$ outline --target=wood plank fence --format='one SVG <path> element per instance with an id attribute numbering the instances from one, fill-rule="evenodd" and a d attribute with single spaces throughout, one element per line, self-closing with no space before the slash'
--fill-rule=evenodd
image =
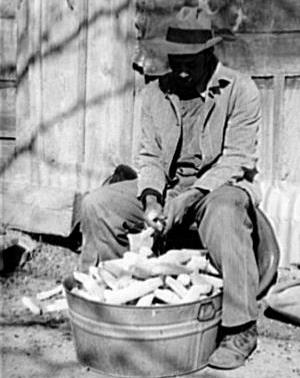
<path id="1" fill-rule="evenodd" d="M 13 153 L 15 145 L 16 133 L 16 112 L 15 108 L 16 104 L 16 49 L 17 45 L 16 22 L 16 5 L 15 1 L 2 1 L 0 4 L 0 127 L 0 165 L 4 164 L 5 158 Z"/>
<path id="2" fill-rule="evenodd" d="M 32 204 L 42 189 L 69 193 L 76 190 L 82 192 L 98 186 L 118 163 L 133 164 L 139 135 L 139 93 L 144 85 L 143 78 L 133 72 L 131 60 L 135 41 L 134 19 L 135 13 L 134 0 L 26 0 L 18 1 L 0 0 L 0 120 L 1 124 L 0 141 L 1 154 L 0 171 L 3 182 L 2 195 L 16 191 L 11 202 Z M 255 80 L 262 95 L 263 113 L 263 124 L 261 132 L 260 156 L 261 180 L 271 183 L 282 182 L 300 186 L 300 129 L 299 125 L 300 111 L 300 5 L 298 0 L 244 0 L 239 15 L 241 23 L 236 31 L 236 40 L 223 42 L 217 49 L 217 54 L 224 63 L 250 74 Z M 238 2 L 229 0 L 222 2 L 228 6 L 219 17 L 229 23 L 230 13 L 224 12 Z M 8 222 L 12 220 L 12 210 L 3 208 L 4 219 Z M 166 0 L 148 0 L 155 5 Z M 69 229 L 69 223 L 61 232 L 65 235 Z M 36 223 L 32 219 L 30 228 Z"/>

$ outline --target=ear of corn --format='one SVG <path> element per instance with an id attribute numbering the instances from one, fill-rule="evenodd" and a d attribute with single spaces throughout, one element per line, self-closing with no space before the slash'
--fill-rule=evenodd
<path id="1" fill-rule="evenodd" d="M 153 306 L 166 304 L 171 305 L 195 301 L 209 296 L 221 290 L 223 283 L 222 278 L 210 275 L 213 270 L 205 252 L 201 250 L 168 250 L 164 255 L 157 257 L 149 253 L 149 246 L 143 246 L 137 251 L 129 251 L 123 254 L 123 258 L 102 262 L 96 267 L 90 267 L 89 276 L 79 272 L 74 272 L 74 277 L 78 284 L 73 290 L 74 294 L 89 300 L 119 305 Z"/>

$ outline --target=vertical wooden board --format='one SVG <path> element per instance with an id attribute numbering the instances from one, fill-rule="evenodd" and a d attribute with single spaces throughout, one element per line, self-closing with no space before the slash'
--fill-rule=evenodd
<path id="1" fill-rule="evenodd" d="M 110 102 L 110 110 L 113 117 L 114 135 L 116 138 L 112 143 L 111 152 L 117 147 L 119 151 L 121 162 L 131 164 L 132 141 L 133 133 L 134 109 L 135 75 L 132 66 L 133 42 L 132 37 L 134 25 L 133 13 L 131 2 L 123 2 L 126 6 L 124 10 L 112 16 L 112 25 L 116 39 L 114 46 L 112 59 L 116 67 L 112 82 L 113 88 L 119 88 L 121 85 L 121 93 L 116 95 L 116 103 L 114 99 Z M 114 7 L 118 7 L 121 2 L 114 0 Z"/>
<path id="2" fill-rule="evenodd" d="M 282 154 L 282 146 L 284 123 L 284 95 L 285 77 L 283 74 L 279 74 L 274 77 L 274 116 L 273 114 L 274 120 L 272 125 L 273 131 L 273 169 L 272 178 L 274 183 L 280 179 L 281 164 Z"/>
<path id="3" fill-rule="evenodd" d="M 6 18 L 0 18 L 0 80 L 14 80 L 16 77 L 16 51 L 17 47 L 16 30 L 16 22 L 14 18 L 4 19 Z"/>
<path id="4" fill-rule="evenodd" d="M 92 22 L 89 29 L 87 87 L 85 168 L 95 173 L 95 179 L 84 183 L 86 187 L 99 185 L 101 181 L 110 173 L 118 163 L 131 163 L 133 110 L 134 76 L 131 63 L 132 48 L 128 33 L 132 26 L 133 20 L 130 2 L 113 1 L 106 3 L 93 0 L 89 2 L 89 17 Z"/>
<path id="5" fill-rule="evenodd" d="M 223 63 L 228 66 L 253 75 L 260 76 L 274 75 L 278 73 L 287 74 L 294 74 L 299 73 L 300 61 L 300 32 L 292 32 L 288 33 L 236 33 L 236 40 L 232 41 L 224 41 L 216 46 L 216 54 Z"/>
<path id="6" fill-rule="evenodd" d="M 135 85 L 134 108 L 134 116 L 133 125 L 132 148 L 132 163 L 134 167 L 138 168 L 138 161 L 139 147 L 141 132 L 141 117 L 142 95 L 142 91 L 145 86 L 145 81 L 143 76 L 137 73 L 135 75 Z"/>
<path id="7" fill-rule="evenodd" d="M 16 88 L 12 87 L 8 88 L 0 88 L 0 138 L 5 137 L 15 138 L 16 134 L 16 117 L 15 112 L 16 92 Z"/>
<path id="8" fill-rule="evenodd" d="M 30 23 L 30 3 L 28 0 L 24 0 L 19 3 L 18 10 L 16 14 L 17 44 L 17 70 L 18 86 L 22 86 L 23 82 L 24 82 L 28 75 L 28 68 L 31 62 L 30 57 L 34 57 L 34 53 L 30 48 L 30 40 L 32 31 L 32 27 Z"/>
<path id="9" fill-rule="evenodd" d="M 10 180 L 14 180 L 26 183 L 37 184 L 39 180 L 38 161 L 38 142 L 42 127 L 42 113 L 41 102 L 42 98 L 41 57 L 41 14 L 40 0 L 23 0 L 19 5 L 17 16 L 17 25 L 18 51 L 17 70 L 18 74 L 17 83 L 16 116 L 16 156 L 11 165 L 11 168 L 8 173 Z"/>
<path id="10" fill-rule="evenodd" d="M 12 160 L 10 165 L 5 172 L 6 180 L 11 181 L 18 181 L 24 183 L 31 183 L 31 153 L 28 147 L 29 142 L 34 130 L 33 122 L 30 118 L 31 112 L 31 105 L 32 101 L 31 96 L 32 91 L 31 86 L 33 79 L 29 72 L 31 64 L 29 58 L 32 52 L 32 45 L 30 41 L 33 28 L 31 24 L 32 15 L 30 12 L 30 6 L 33 2 L 29 0 L 23 0 L 19 5 L 16 13 L 17 45 L 17 58 L 16 65 L 18 77 L 16 91 L 16 147 L 18 152 L 16 158 Z"/>
<path id="11" fill-rule="evenodd" d="M 28 152 L 29 162 L 29 177 L 32 185 L 39 185 L 40 181 L 39 172 L 39 140 L 42 130 L 42 75 L 41 42 L 41 18 L 42 6 L 40 0 L 27 1 L 28 23 L 28 31 L 29 35 L 28 40 L 28 86 L 29 114 L 28 123 L 24 125 L 21 125 L 24 138 L 22 142 Z M 24 161 L 23 153 L 19 158 L 20 161 Z"/>
<path id="12" fill-rule="evenodd" d="M 300 140 L 299 114 L 300 100 L 300 75 L 293 77 L 286 77 L 285 80 L 284 103 L 284 111 L 283 118 L 284 122 L 281 141 L 280 175 L 280 179 L 286 181 L 293 183 L 300 183 Z"/>
<path id="13" fill-rule="evenodd" d="M 111 23 L 110 6 L 104 13 L 103 4 L 92 0 L 89 5 L 89 18 L 95 21 L 90 24 L 88 40 L 88 60 L 87 83 L 87 105 L 86 112 L 87 116 L 85 150 L 86 151 L 85 160 L 86 166 L 91 169 L 104 169 L 108 167 L 103 167 L 106 157 L 109 142 L 108 133 L 112 134 L 112 127 L 110 123 L 110 104 L 113 89 L 112 84 L 113 67 L 112 59 L 114 40 L 111 34 Z M 114 151 L 113 157 L 117 155 L 118 151 Z M 115 109 L 116 114 L 118 109 Z"/>
<path id="14" fill-rule="evenodd" d="M 0 165 L 1 167 L 6 164 L 6 162 L 10 156 L 12 156 L 14 152 L 15 148 L 15 142 L 14 140 L 10 140 L 0 139 Z"/>
<path id="15" fill-rule="evenodd" d="M 257 86 L 260 92 L 261 99 L 262 115 L 262 121 L 261 128 L 259 131 L 259 160 L 258 164 L 259 170 L 259 176 L 260 180 L 266 181 L 270 181 L 272 179 L 273 163 L 273 118 L 274 98 L 273 77 L 256 77 L 255 80 Z"/>
<path id="16" fill-rule="evenodd" d="M 0 18 L 15 18 L 17 7 L 17 0 L 1 0 L 0 3 Z"/>
<path id="17" fill-rule="evenodd" d="M 41 109 L 43 129 L 39 137 L 40 176 L 41 182 L 53 186 L 66 186 L 74 188 L 77 184 L 76 168 L 82 159 L 83 133 L 84 123 L 82 115 L 85 105 L 85 99 L 82 92 L 79 88 L 86 75 L 85 68 L 81 66 L 81 54 L 85 54 L 84 46 L 80 49 L 80 42 L 81 34 L 86 30 L 83 21 L 84 17 L 82 4 L 86 4 L 86 0 L 76 3 L 72 6 L 67 2 L 62 2 L 58 0 L 53 0 L 49 2 L 41 2 L 42 10 L 41 31 L 42 47 L 41 70 L 42 98 Z"/>
<path id="18" fill-rule="evenodd" d="M 240 29 L 242 31 L 260 32 L 264 31 L 299 31 L 300 5 L 299 0 L 267 0 L 263 1 L 259 0 L 244 0 L 242 8 L 244 15 L 244 19 Z"/>

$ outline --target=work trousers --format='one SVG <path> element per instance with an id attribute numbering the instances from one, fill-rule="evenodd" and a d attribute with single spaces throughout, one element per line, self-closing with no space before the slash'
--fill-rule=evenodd
<path id="1" fill-rule="evenodd" d="M 196 222 L 201 242 L 208 251 L 213 263 L 222 274 L 224 283 L 223 292 L 223 304 L 222 325 L 226 327 L 238 326 L 257 319 L 257 295 L 259 275 L 253 247 L 252 235 L 253 227 L 250 215 L 250 199 L 247 193 L 240 188 L 229 185 L 224 185 L 204 196 L 195 206 L 189 214 L 189 221 Z M 143 210 L 141 202 L 137 198 L 137 180 L 131 180 L 112 184 L 98 188 L 85 196 L 82 203 L 81 227 L 83 236 L 83 243 L 81 259 L 81 269 L 87 272 L 89 265 L 96 265 L 101 261 L 121 257 L 124 252 L 128 250 L 128 240 L 126 235 L 129 228 L 139 228 L 143 223 Z"/>

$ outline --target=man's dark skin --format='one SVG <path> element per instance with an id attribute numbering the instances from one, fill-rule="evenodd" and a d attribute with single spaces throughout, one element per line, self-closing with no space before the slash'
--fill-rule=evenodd
<path id="1" fill-rule="evenodd" d="M 207 84 L 216 66 L 217 61 L 213 54 L 212 50 L 209 49 L 194 55 L 169 55 L 169 65 L 172 71 L 172 79 L 175 91 L 180 99 L 189 99 L 200 96 L 200 93 L 205 92 Z M 155 195 L 147 195 L 145 199 L 145 220 L 149 226 L 160 232 L 166 234 L 172 229 L 174 225 L 178 225 L 182 224 L 184 217 L 192 206 L 203 198 L 205 193 L 197 188 L 190 188 L 167 202 L 164 207 L 159 202 Z"/>

